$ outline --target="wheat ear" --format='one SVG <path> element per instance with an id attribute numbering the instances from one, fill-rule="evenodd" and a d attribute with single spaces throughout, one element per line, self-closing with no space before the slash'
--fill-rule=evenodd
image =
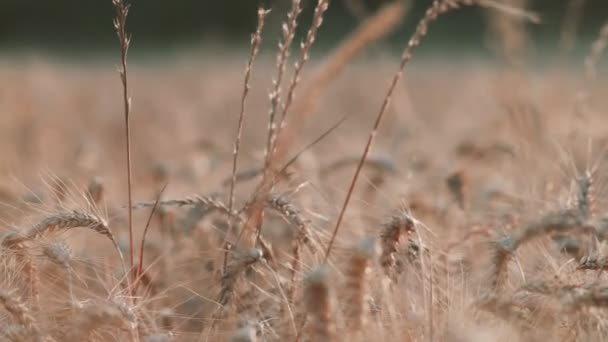
<path id="1" fill-rule="evenodd" d="M 354 333 L 358 333 L 364 326 L 367 317 L 366 306 L 366 299 L 368 295 L 368 276 L 372 261 L 375 260 L 377 252 L 377 240 L 369 238 L 364 240 L 353 248 L 346 267 L 345 274 L 346 279 L 344 288 L 346 293 L 345 304 L 345 314 L 348 320 L 349 327 Z"/>
<path id="2" fill-rule="evenodd" d="M 76 309 L 79 313 L 76 317 L 73 327 L 66 334 L 66 341 L 86 341 L 94 331 L 103 327 L 111 327 L 132 332 L 136 323 L 136 318 L 130 312 L 126 311 L 117 303 L 96 301 L 77 305 Z"/>
<path id="3" fill-rule="evenodd" d="M 414 232 L 415 228 L 414 220 L 407 213 L 399 213 L 401 214 L 391 216 L 388 221 L 384 224 L 380 233 L 381 251 L 380 262 L 386 274 L 390 275 L 395 265 L 395 260 L 394 255 L 402 238 Z"/>
<path id="4" fill-rule="evenodd" d="M 305 280 L 304 291 L 306 311 L 311 320 L 311 341 L 332 341 L 334 338 L 334 329 L 331 310 L 331 298 L 329 285 L 328 272 L 325 268 L 319 268 L 310 273 Z"/>
<path id="5" fill-rule="evenodd" d="M 20 324 L 25 330 L 24 332 L 28 338 L 37 341 L 43 341 L 40 330 L 37 325 L 34 318 L 30 313 L 26 305 L 17 297 L 16 293 L 12 292 L 0 291 L 0 302 L 7 312 L 8 311 L 18 324 Z"/>
<path id="6" fill-rule="evenodd" d="M 226 267 L 226 272 L 223 274 L 220 282 L 221 288 L 218 302 L 223 306 L 229 303 L 232 298 L 237 281 L 240 275 L 250 266 L 262 259 L 263 253 L 257 249 L 250 249 L 238 252 L 237 254 Z"/>
<path id="7" fill-rule="evenodd" d="M 295 63 L 294 71 L 289 85 L 285 102 L 282 108 L 282 112 L 277 126 L 275 135 L 272 137 L 271 141 L 270 162 L 275 158 L 277 149 L 277 137 L 280 136 L 288 113 L 295 96 L 295 91 L 300 81 L 300 75 L 305 65 L 309 58 L 310 51 L 316 39 L 317 33 L 323 22 L 323 17 L 329 6 L 329 0 L 318 0 L 314 11 L 312 23 L 307 33 L 305 40 L 301 45 L 301 53 L 299 61 Z"/>
<path id="8" fill-rule="evenodd" d="M 276 63 L 277 67 L 277 74 L 273 81 L 273 88 L 269 95 L 270 101 L 267 142 L 265 152 L 265 160 L 264 165 L 265 173 L 270 171 L 269 167 L 270 163 L 275 136 L 276 124 L 276 115 L 278 111 L 280 102 L 282 83 L 290 52 L 290 48 L 293 41 L 298 23 L 298 18 L 301 12 L 301 0 L 292 0 L 292 5 L 291 9 L 288 13 L 286 22 L 282 25 L 282 40 L 279 44 L 279 50 Z"/>
<path id="9" fill-rule="evenodd" d="M 249 55 L 249 59 L 246 67 L 243 90 L 241 98 L 241 103 L 236 135 L 234 141 L 233 155 L 232 172 L 230 182 L 229 200 L 228 207 L 228 212 L 231 213 L 234 207 L 235 193 L 235 187 L 237 180 L 238 157 L 240 149 L 241 139 L 246 111 L 246 102 L 250 87 L 250 79 L 254 62 L 259 51 L 262 40 L 262 32 L 264 27 L 266 16 L 271 12 L 262 8 L 258 8 L 258 18 L 256 31 L 251 37 L 251 47 Z M 225 237 L 223 245 L 226 246 L 229 238 L 232 234 L 234 223 L 232 219 L 228 231 Z M 225 266 L 228 260 L 225 260 L 224 264 Z M 228 254 L 224 255 L 227 259 Z"/>

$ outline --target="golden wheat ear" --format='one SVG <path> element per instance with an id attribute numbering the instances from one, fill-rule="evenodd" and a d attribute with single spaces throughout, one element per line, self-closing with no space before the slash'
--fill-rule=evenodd
<path id="1" fill-rule="evenodd" d="M 376 239 L 369 238 L 362 241 L 352 248 L 351 254 L 348 259 L 345 271 L 345 280 L 344 289 L 346 294 L 344 299 L 345 309 L 345 315 L 348 321 L 348 326 L 352 329 L 352 333 L 356 335 L 363 329 L 369 313 L 366 306 L 368 294 L 369 282 L 368 278 L 370 269 L 378 253 L 378 244 Z"/>
<path id="2" fill-rule="evenodd" d="M 381 250 L 380 263 L 387 275 L 391 274 L 395 265 L 395 259 L 394 255 L 397 251 L 398 246 L 403 237 L 405 237 L 415 231 L 415 222 L 407 213 L 401 213 L 396 215 L 391 216 L 385 224 L 383 224 L 380 234 Z"/>
<path id="3" fill-rule="evenodd" d="M 332 301 L 329 283 L 329 273 L 326 268 L 322 267 L 311 272 L 306 278 L 304 282 L 304 294 L 305 308 L 307 313 L 310 318 L 310 338 L 314 341 L 333 341 L 335 337 L 335 330 L 332 312 Z"/>
<path id="4" fill-rule="evenodd" d="M 19 326 L 20 330 L 14 330 L 13 333 L 19 332 L 18 336 L 27 338 L 22 341 L 32 340 L 35 341 L 42 341 L 43 337 L 34 317 L 31 314 L 29 309 L 16 294 L 15 292 L 0 290 L 0 302 L 6 311 L 8 311 Z"/>

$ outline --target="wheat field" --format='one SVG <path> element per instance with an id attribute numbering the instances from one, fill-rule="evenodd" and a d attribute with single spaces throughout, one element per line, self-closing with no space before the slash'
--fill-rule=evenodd
<path id="1" fill-rule="evenodd" d="M 315 37 L 323 34 L 323 17 L 331 1 L 317 0 L 311 22 L 300 22 L 301 0 L 292 0 L 288 13 L 274 13 L 285 21 L 279 38 L 266 33 L 268 11 L 261 7 L 248 54 L 183 55 L 167 63 L 139 63 L 128 60 L 129 36 L 127 2 L 112 0 L 116 10 L 116 60 L 67 63 L 42 57 L 0 59 L 0 73 L 5 86 L 0 89 L 0 147 L 0 341 L 314 341 L 602 341 L 608 339 L 608 287 L 603 269 L 608 267 L 608 216 L 603 212 L 608 133 L 602 54 L 608 40 L 607 24 L 575 64 L 554 56 L 540 65 L 527 61 L 526 26 L 543 20 L 526 8 L 527 1 L 435 0 L 423 18 L 406 17 L 408 1 L 389 2 L 361 22 L 359 27 L 328 53 L 314 50 Z M 433 21 L 473 6 L 487 9 L 497 44 L 496 59 L 416 57 L 416 48 L 432 38 Z M 404 19 L 420 21 L 400 59 L 377 46 Z M 298 25 L 307 28 L 301 46 L 294 33 Z M 261 40 L 281 41 L 271 50 Z"/>

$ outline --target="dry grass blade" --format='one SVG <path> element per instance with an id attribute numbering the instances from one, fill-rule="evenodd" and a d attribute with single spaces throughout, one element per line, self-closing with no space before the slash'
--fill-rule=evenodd
<path id="1" fill-rule="evenodd" d="M 457 8 L 461 5 L 477 5 L 476 1 L 469 1 L 446 0 L 442 1 L 434 1 L 431 7 L 427 10 L 423 19 L 419 21 L 415 31 L 410 39 L 402 56 L 398 71 L 394 76 L 391 82 L 387 92 L 369 135 L 367 142 L 348 189 L 347 194 L 339 214 L 328 245 L 325 255 L 325 262 L 329 257 L 335 240 L 361 171 L 369 153 L 381 122 L 387 110 L 394 91 L 398 83 L 401 78 L 406 65 L 412 57 L 413 52 L 418 45 L 420 41 L 426 34 L 428 29 L 428 25 L 436 19 L 440 15 Z"/>
<path id="2" fill-rule="evenodd" d="M 130 267 L 133 267 L 134 263 L 133 230 L 133 220 L 132 213 L 133 209 L 132 196 L 132 176 L 131 153 L 131 130 L 130 126 L 131 100 L 129 93 L 127 70 L 127 57 L 130 41 L 130 37 L 126 32 L 126 22 L 130 6 L 123 0 L 111 0 L 116 10 L 115 16 L 114 25 L 120 45 L 121 65 L 119 71 L 121 79 L 123 90 L 124 113 L 126 146 L 127 172 L 128 212 L 129 246 L 129 253 Z"/>
<path id="3" fill-rule="evenodd" d="M 143 267 L 144 259 L 145 243 L 148 230 L 153 217 L 158 207 L 158 204 L 163 193 L 166 188 L 167 184 L 165 184 L 161 189 L 158 194 L 147 221 L 145 226 L 140 245 L 139 261 L 137 270 L 134 276 L 135 285 L 133 283 L 133 292 L 136 292 L 139 282 L 139 278 L 143 276 Z"/>

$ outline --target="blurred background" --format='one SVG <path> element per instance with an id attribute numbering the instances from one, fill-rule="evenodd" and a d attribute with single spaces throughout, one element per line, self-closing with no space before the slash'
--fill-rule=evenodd
<path id="1" fill-rule="evenodd" d="M 128 24 L 134 38 L 132 52 L 134 56 L 150 56 L 150 51 L 156 51 L 161 56 L 176 50 L 191 49 L 205 49 L 211 46 L 244 49 L 248 48 L 249 33 L 255 28 L 256 8 L 260 5 L 273 9 L 266 34 L 266 44 L 276 45 L 280 23 L 290 5 L 290 0 L 219 0 L 215 1 L 185 0 L 172 1 L 150 0 L 133 0 Z M 3 0 L 0 15 L 0 45 L 4 54 L 27 52 L 44 52 L 52 54 L 97 57 L 108 48 L 115 48 L 115 39 L 112 24 L 113 11 L 111 0 L 82 1 L 78 0 L 45 1 L 33 0 Z M 576 52 L 578 46 L 587 48 L 591 39 L 596 36 L 602 21 L 606 19 L 608 11 L 608 0 L 533 0 L 528 2 L 528 7 L 542 16 L 542 25 L 534 25 L 529 27 L 535 48 L 550 52 L 566 44 L 567 50 Z M 439 47 L 443 50 L 483 53 L 492 48 L 492 36 L 487 33 L 488 14 L 482 10 L 470 9 L 451 14 L 432 26 L 433 37 L 423 44 L 423 51 Z M 360 20 L 384 4 L 389 0 L 333 0 L 318 42 L 318 48 L 330 47 L 354 28 Z M 400 28 L 393 33 L 387 41 L 391 48 L 399 51 L 425 9 L 430 5 L 431 0 L 415 0 Z M 575 7 L 582 7 L 576 29 L 577 39 L 573 42 L 564 42 L 563 31 L 564 23 Z M 308 27 L 315 1 L 305 0 L 299 35 Z"/>

